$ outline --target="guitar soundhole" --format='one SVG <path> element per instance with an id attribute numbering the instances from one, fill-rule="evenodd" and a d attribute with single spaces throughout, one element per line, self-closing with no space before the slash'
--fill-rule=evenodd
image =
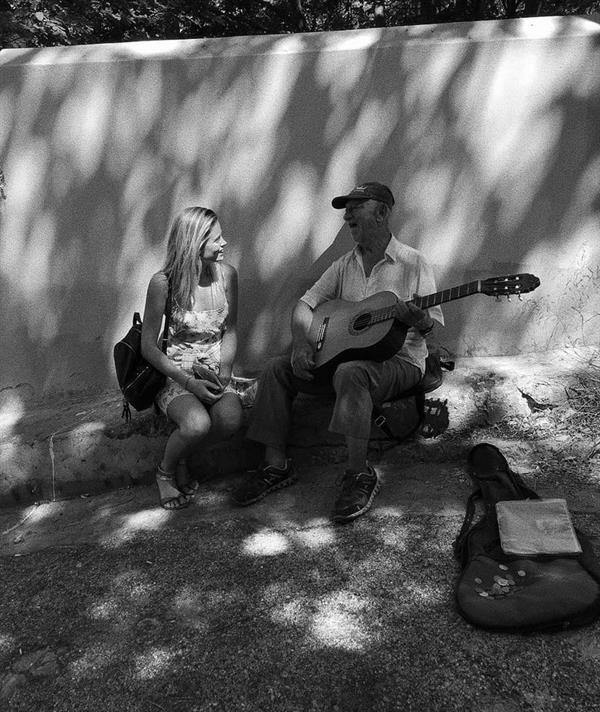
<path id="1" fill-rule="evenodd" d="M 353 323 L 353 327 L 354 331 L 360 331 L 365 329 L 369 327 L 371 322 L 371 315 L 368 313 L 364 313 L 356 317 Z"/>

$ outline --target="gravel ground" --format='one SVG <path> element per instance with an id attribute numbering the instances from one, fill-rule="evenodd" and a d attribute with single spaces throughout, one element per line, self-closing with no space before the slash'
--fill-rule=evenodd
<path id="1" fill-rule="evenodd" d="M 2 555 L 0 585 L 0 709 L 11 711 L 166 712 L 213 710 L 300 711 L 389 711 L 588 712 L 600 709 L 600 623 L 570 632 L 527 636 L 494 634 L 472 628 L 456 613 L 453 597 L 458 568 L 452 556 L 452 542 L 460 527 L 470 486 L 462 464 L 472 443 L 486 441 L 501 446 L 513 466 L 543 495 L 567 497 L 576 523 L 600 545 L 598 461 L 591 421 L 578 417 L 579 431 L 572 436 L 575 414 L 541 409 L 528 419 L 415 442 L 386 451 L 378 462 L 385 483 L 373 509 L 350 526 L 331 526 L 328 516 L 342 464 L 313 464 L 302 469 L 300 482 L 251 508 L 232 509 L 227 498 L 236 478 L 205 484 L 191 508 L 172 514 L 157 508 L 155 490 L 148 487 L 0 512 Z"/>

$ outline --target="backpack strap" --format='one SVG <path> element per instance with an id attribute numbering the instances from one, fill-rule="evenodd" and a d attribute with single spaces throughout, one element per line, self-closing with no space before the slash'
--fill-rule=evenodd
<path id="1" fill-rule="evenodd" d="M 166 353 L 168 342 L 168 331 L 170 324 L 171 317 L 172 295 L 172 288 L 170 279 L 168 279 L 168 290 L 167 299 L 165 303 L 165 323 L 162 336 L 161 343 L 161 350 Z"/>

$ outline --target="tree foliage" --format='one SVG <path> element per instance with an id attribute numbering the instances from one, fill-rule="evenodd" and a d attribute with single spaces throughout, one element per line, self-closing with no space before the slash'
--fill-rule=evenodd
<path id="1" fill-rule="evenodd" d="M 159 39 L 173 39 L 354 29 L 368 27 L 528 16 L 540 14 L 585 14 L 600 13 L 600 0 L 565 0 L 561 2 L 550 0 L 446 0 L 439 2 L 430 0 L 142 0 L 0 0 L 0 47 L 27 47 Z"/>

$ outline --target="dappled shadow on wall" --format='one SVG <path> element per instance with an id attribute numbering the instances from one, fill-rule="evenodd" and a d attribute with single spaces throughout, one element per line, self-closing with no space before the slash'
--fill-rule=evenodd
<path id="1" fill-rule="evenodd" d="M 531 299 L 536 308 L 492 310 L 482 299 L 448 305 L 445 344 L 458 354 L 558 347 L 578 334 L 560 331 L 558 314 L 581 302 L 585 290 L 560 290 L 554 271 L 580 258 L 582 275 L 596 255 L 592 236 L 597 216 L 598 137 L 592 121 L 598 110 L 596 41 L 569 35 L 503 43 L 469 39 L 469 25 L 455 41 L 430 42 L 417 33 L 399 42 L 391 29 L 316 38 L 304 35 L 255 39 L 245 51 L 239 38 L 187 52 L 185 43 L 170 57 L 110 56 L 100 47 L 78 48 L 77 63 L 56 48 L 28 53 L 30 65 L 3 63 L 0 78 L 3 115 L 10 117 L 0 137 L 8 195 L 2 214 L 3 295 L 8 332 L 15 335 L 8 347 L 8 382 L 30 382 L 42 392 L 113 384 L 111 350 L 135 310 L 142 308 L 147 280 L 163 261 L 165 231 L 172 216 L 187 204 L 205 204 L 218 211 L 228 242 L 228 257 L 240 272 L 240 365 L 251 370 L 288 345 L 290 306 L 330 261 L 352 246 L 330 199 L 365 178 L 389 183 L 397 198 L 392 227 L 401 240 L 423 250 L 436 267 L 440 289 L 469 278 L 517 269 L 539 273 L 543 285 Z"/>

